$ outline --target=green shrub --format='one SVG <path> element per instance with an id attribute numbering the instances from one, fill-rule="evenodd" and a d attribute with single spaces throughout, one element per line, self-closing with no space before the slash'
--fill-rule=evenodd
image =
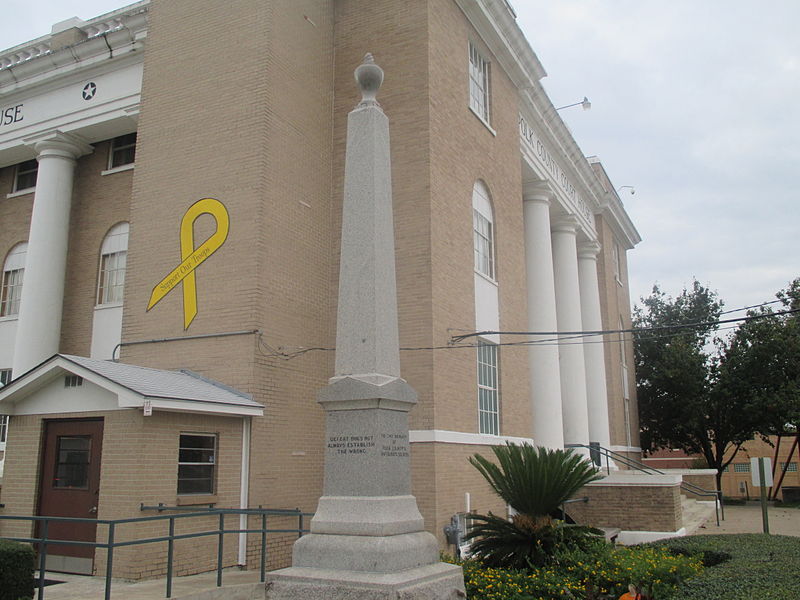
<path id="1" fill-rule="evenodd" d="M 33 549 L 28 545 L 6 540 L 0 540 L 0 583 L 0 600 L 18 600 L 24 598 L 33 598 L 34 584 L 33 574 L 35 567 L 35 555 Z"/>
<path id="2" fill-rule="evenodd" d="M 800 598 L 800 538 L 759 534 L 742 534 L 738 535 L 707 535 L 672 539 L 661 543 L 675 553 L 685 553 L 712 559 L 724 555 L 731 558 L 706 569 L 700 575 L 679 585 L 675 591 L 665 596 L 665 600 L 674 600 L 690 598 L 701 598 L 705 600 L 750 600 L 754 598 L 785 599 Z"/>

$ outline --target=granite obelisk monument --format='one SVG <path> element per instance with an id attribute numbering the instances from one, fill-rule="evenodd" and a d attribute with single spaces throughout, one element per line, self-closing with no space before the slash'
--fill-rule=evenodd
<path id="1" fill-rule="evenodd" d="M 311 533 L 299 539 L 293 547 L 293 567 L 269 574 L 266 595 L 269 600 L 297 599 L 356 600 L 389 599 L 452 600 L 465 597 L 461 568 L 439 562 L 436 538 L 423 529 L 423 520 L 411 491 L 408 425 L 408 413 L 416 402 L 416 393 L 400 375 L 389 135 L 388 119 L 375 99 L 383 79 L 383 72 L 369 53 L 354 73 L 363 98 L 348 117 L 336 345 L 335 374 L 317 396 L 326 413 L 326 442 L 324 490 L 311 525 Z"/>

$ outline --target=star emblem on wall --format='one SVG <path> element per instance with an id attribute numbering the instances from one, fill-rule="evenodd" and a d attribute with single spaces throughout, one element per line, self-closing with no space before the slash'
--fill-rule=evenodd
<path id="1" fill-rule="evenodd" d="M 93 82 L 88 82 L 84 87 L 82 91 L 82 96 L 84 100 L 91 100 L 95 96 L 97 89 L 97 85 Z"/>

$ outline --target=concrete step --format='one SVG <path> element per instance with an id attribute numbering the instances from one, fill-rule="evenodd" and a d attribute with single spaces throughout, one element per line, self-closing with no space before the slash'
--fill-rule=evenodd
<path id="1" fill-rule="evenodd" d="M 692 499 L 682 495 L 681 497 L 682 513 L 682 522 L 687 535 L 691 535 L 710 521 L 715 523 L 715 505 L 713 501 L 700 501 Z"/>

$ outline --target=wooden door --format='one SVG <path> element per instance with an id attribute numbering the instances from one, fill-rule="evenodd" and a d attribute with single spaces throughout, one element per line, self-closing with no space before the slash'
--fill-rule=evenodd
<path id="1" fill-rule="evenodd" d="M 102 449 L 103 419 L 88 419 L 84 420 L 46 420 L 40 488 L 39 516 L 70 517 L 96 519 L 99 496 L 100 469 Z M 87 574 L 92 574 L 94 547 L 53 544 L 48 546 L 47 569 L 57 571 Z M 96 522 L 49 522 L 48 539 L 84 541 L 96 541 Z"/>

